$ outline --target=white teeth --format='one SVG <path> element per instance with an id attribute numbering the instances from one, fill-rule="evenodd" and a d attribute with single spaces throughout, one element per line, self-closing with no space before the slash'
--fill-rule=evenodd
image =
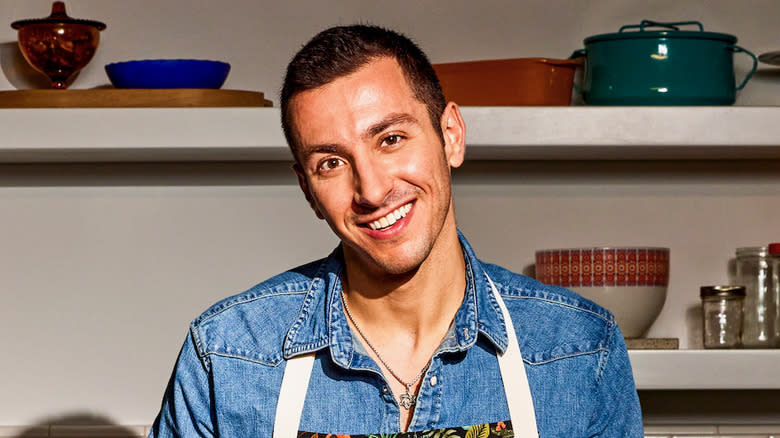
<path id="1" fill-rule="evenodd" d="M 406 216 L 406 215 L 411 209 L 411 203 L 409 203 L 389 213 L 388 215 L 370 223 L 368 225 L 372 230 L 376 230 L 388 227 L 394 224 L 398 220 Z"/>

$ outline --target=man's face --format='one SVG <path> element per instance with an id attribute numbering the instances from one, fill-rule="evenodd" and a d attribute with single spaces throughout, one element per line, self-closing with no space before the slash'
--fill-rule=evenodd
<path id="1" fill-rule="evenodd" d="M 325 219 L 342 241 L 346 261 L 367 273 L 396 275 L 412 272 L 427 259 L 445 226 L 456 229 L 451 201 L 450 168 L 459 166 L 463 162 L 465 129 L 457 107 L 451 103 L 445 110 L 440 127 L 432 125 L 425 105 L 415 98 L 397 62 L 391 58 L 378 58 L 355 72 L 321 87 L 297 94 L 291 103 L 293 125 L 299 140 L 296 169 L 301 187 L 318 217 Z M 444 135 L 444 146 L 437 130 L 442 130 Z"/>

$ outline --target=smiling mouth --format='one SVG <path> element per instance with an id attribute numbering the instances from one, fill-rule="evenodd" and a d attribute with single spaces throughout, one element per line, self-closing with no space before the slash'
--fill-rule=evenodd
<path id="1" fill-rule="evenodd" d="M 391 226 L 397 221 L 402 218 L 406 216 L 413 206 L 411 202 L 400 207 L 381 218 L 367 224 L 368 227 L 373 230 L 381 230 L 387 228 Z"/>

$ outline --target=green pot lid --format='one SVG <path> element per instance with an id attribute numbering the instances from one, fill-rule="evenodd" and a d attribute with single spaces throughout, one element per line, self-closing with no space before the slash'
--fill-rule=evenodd
<path id="1" fill-rule="evenodd" d="M 612 33 L 596 35 L 589 37 L 584 40 L 585 44 L 601 41 L 618 40 L 645 39 L 656 39 L 660 38 L 669 39 L 684 39 L 721 40 L 733 44 L 737 42 L 737 37 L 729 34 L 709 32 L 687 31 L 645 31 L 643 32 L 632 32 Z"/>
<path id="2" fill-rule="evenodd" d="M 736 43 L 737 37 L 733 35 L 723 33 L 705 32 L 701 23 L 696 21 L 676 22 L 658 22 L 650 20 L 642 20 L 641 24 L 622 26 L 619 32 L 602 34 L 587 37 L 584 41 L 585 44 L 601 41 L 641 39 L 678 39 L 692 39 L 715 40 L 724 41 L 731 44 Z M 699 31 L 691 30 L 679 30 L 679 26 L 694 25 L 698 27 Z M 648 27 L 660 27 L 664 30 L 647 30 Z M 627 29 L 638 29 L 638 30 L 623 32 Z"/>

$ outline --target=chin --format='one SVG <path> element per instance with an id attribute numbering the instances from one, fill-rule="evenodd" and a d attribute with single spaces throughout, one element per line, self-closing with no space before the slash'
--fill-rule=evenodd
<path id="1" fill-rule="evenodd" d="M 423 245 L 415 245 L 411 248 L 401 249 L 396 247 L 396 251 L 367 251 L 363 248 L 345 245 L 345 257 L 362 266 L 365 272 L 378 276 L 402 276 L 415 273 L 431 251 Z"/>
<path id="2" fill-rule="evenodd" d="M 388 263 L 377 263 L 378 269 L 386 275 L 395 276 L 405 276 L 414 274 L 417 270 L 420 267 L 421 263 L 399 263 L 396 261 Z"/>
<path id="3" fill-rule="evenodd" d="M 384 254 L 382 258 L 371 257 L 372 263 L 381 272 L 391 275 L 398 276 L 410 274 L 414 274 L 424 262 L 430 253 L 431 248 L 421 245 L 402 252 L 401 254 Z"/>

